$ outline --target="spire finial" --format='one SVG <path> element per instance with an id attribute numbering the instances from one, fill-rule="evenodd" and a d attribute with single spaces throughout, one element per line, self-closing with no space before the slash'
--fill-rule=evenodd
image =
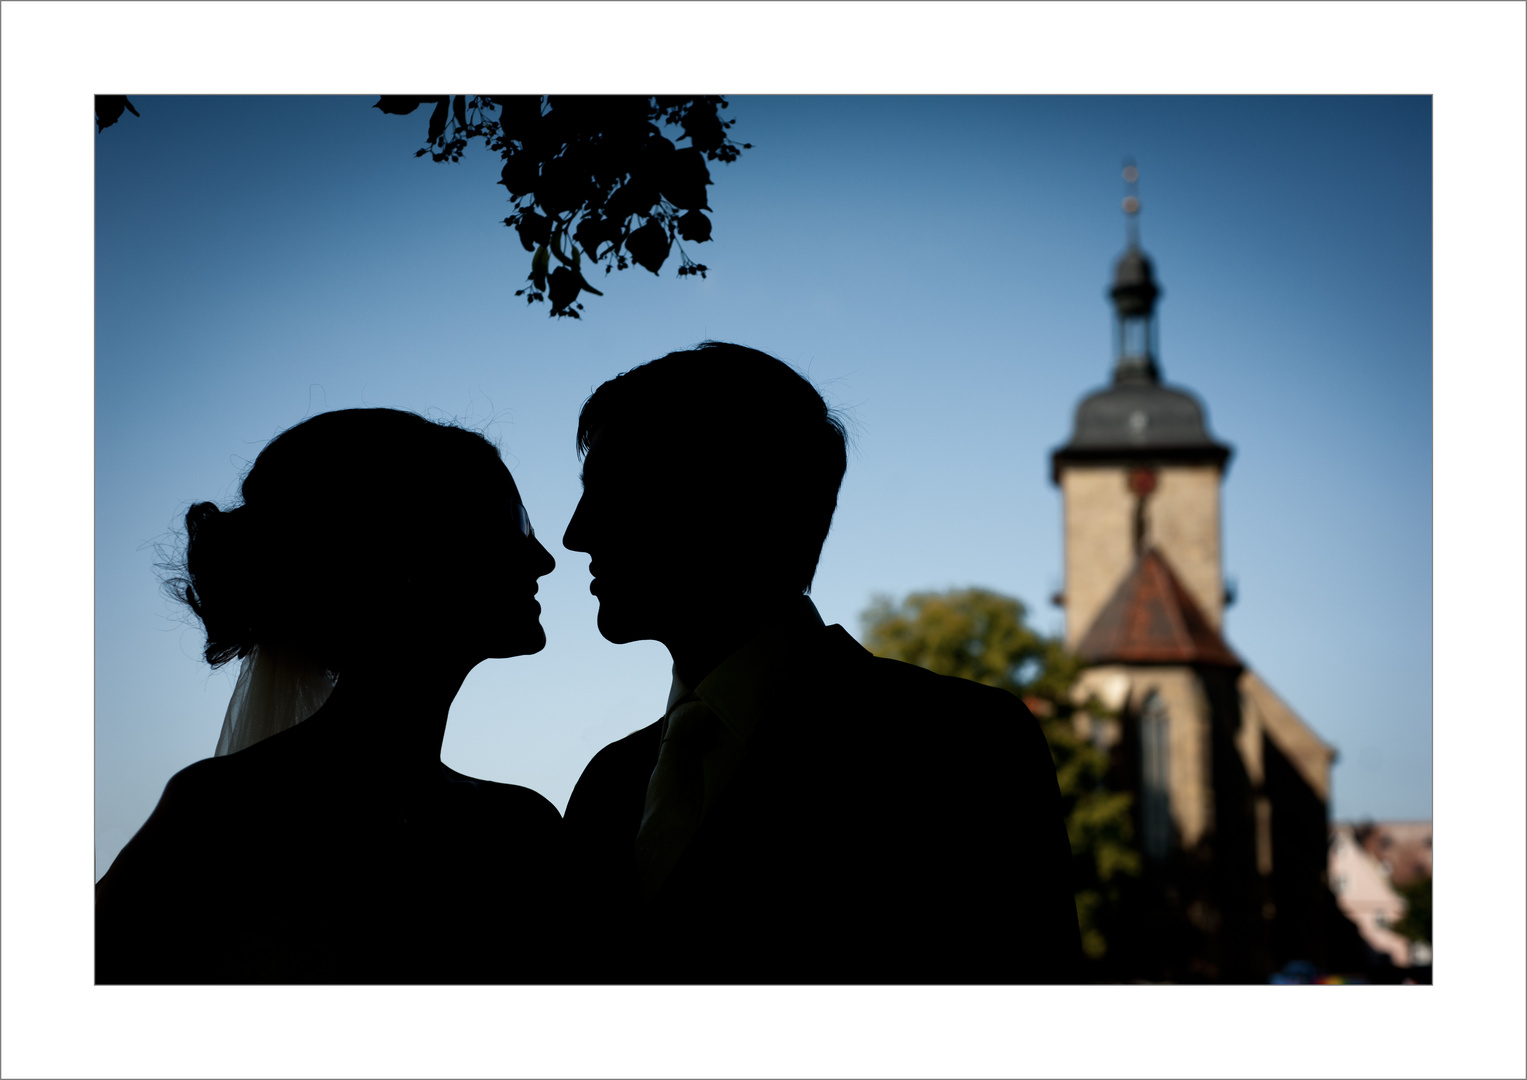
<path id="1" fill-rule="evenodd" d="M 1126 193 L 1122 204 L 1126 217 L 1127 242 L 1129 248 L 1136 249 L 1139 245 L 1138 217 L 1141 207 L 1141 203 L 1138 197 L 1138 187 L 1139 171 L 1133 159 L 1126 159 L 1122 175 L 1126 185 Z"/>
<path id="2" fill-rule="evenodd" d="M 1160 377 L 1155 358 L 1154 305 L 1159 294 L 1150 261 L 1139 247 L 1138 215 L 1142 205 L 1137 195 L 1138 171 L 1133 159 L 1126 159 L 1123 170 L 1127 193 L 1123 201 L 1127 232 L 1127 249 L 1115 265 L 1113 284 L 1109 292 L 1115 308 L 1117 332 L 1117 351 L 1114 377 L 1116 382 L 1143 381 L 1156 384 Z"/>

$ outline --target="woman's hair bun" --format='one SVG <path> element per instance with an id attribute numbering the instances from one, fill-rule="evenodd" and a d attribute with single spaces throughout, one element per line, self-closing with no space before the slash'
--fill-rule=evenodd
<path id="1" fill-rule="evenodd" d="M 247 557 L 251 546 L 248 535 L 249 516 L 243 507 L 225 512 L 209 501 L 193 504 L 185 515 L 186 538 L 184 576 L 173 582 L 178 595 L 202 621 L 207 635 L 204 658 L 215 667 L 246 654 L 256 642 L 255 629 L 257 620 L 250 600 L 259 594 L 257 583 L 250 578 L 259 568 Z"/>
<path id="2" fill-rule="evenodd" d="M 355 620 L 365 618 L 361 601 L 376 595 L 405 558 L 420 558 L 439 522 L 419 509 L 427 503 L 450 509 L 470 505 L 487 467 L 502 468 L 497 448 L 480 434 L 400 410 L 369 408 L 320 413 L 278 435 L 262 451 L 241 483 L 242 505 L 225 512 L 210 502 L 195 503 L 185 515 L 185 557 L 172 565 L 171 592 L 197 615 L 206 629 L 205 659 L 214 667 L 243 656 L 264 639 L 278 640 L 336 671 L 356 644 Z"/>

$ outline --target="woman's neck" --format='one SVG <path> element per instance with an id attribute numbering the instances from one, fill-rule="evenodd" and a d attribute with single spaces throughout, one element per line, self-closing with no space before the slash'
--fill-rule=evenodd
<path id="1" fill-rule="evenodd" d="M 409 774 L 437 775 L 442 766 L 441 751 L 450 707 L 472 665 L 450 665 L 419 658 L 388 657 L 352 665 L 342 672 L 328 701 L 314 720 L 321 720 L 330 737 L 340 740 L 353 766 L 371 773 L 393 776 Z"/>

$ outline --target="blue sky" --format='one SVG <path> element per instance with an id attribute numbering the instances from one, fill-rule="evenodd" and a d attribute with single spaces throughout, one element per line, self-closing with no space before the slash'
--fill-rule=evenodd
<path id="1" fill-rule="evenodd" d="M 855 450 L 814 593 L 825 616 L 855 631 L 874 594 L 981 585 L 1022 597 L 1040 628 L 1059 630 L 1060 517 L 1046 455 L 1066 438 L 1075 402 L 1109 376 L 1111 320 L 1103 289 L 1123 242 L 1121 161 L 1132 155 L 1141 165 L 1142 237 L 1162 280 L 1161 362 L 1167 380 L 1201 395 L 1215 433 L 1236 448 L 1224 489 L 1224 563 L 1241 596 L 1227 617 L 1227 638 L 1339 752 L 1333 810 L 1338 817 L 1421 818 L 1431 816 L 1431 101 L 1424 97 L 732 97 L 733 136 L 755 145 L 734 165 L 713 168 L 715 240 L 690 252 L 712 269 L 701 282 L 634 269 L 605 278 L 579 321 L 553 320 L 515 298 L 528 258 L 500 220 L 507 212 L 494 161 L 476 147 L 456 166 L 415 159 L 426 116 L 384 117 L 367 97 L 144 97 L 96 143 L 96 706 L 98 874 L 146 816 L 168 776 L 213 748 L 237 665 L 213 674 L 198 659 L 200 635 L 157 590 L 156 556 L 189 501 L 234 499 L 242 471 L 272 435 L 317 411 L 370 404 L 409 408 L 481 427 L 497 440 L 560 566 L 542 585 L 547 650 L 478 668 L 454 708 L 444 756 L 462 772 L 535 787 L 561 806 L 591 754 L 661 712 L 668 666 L 659 645 L 609 646 L 597 634 L 585 560 L 558 544 L 578 494 L 573 421 L 589 390 L 625 368 L 708 337 L 763 347 L 805 371 L 852 420 Z"/>
<path id="2" fill-rule="evenodd" d="M 1359 1072 L 1522 1073 L 1524 777 L 1524 247 L 1527 13 L 1503 4 L 486 4 L 292 5 L 4 4 L 0 51 L 4 289 L 0 353 L 4 587 L 0 846 L 6 1029 L 0 1068 L 24 1074 L 305 1074 L 694 1074 L 1028 1073 L 1306 1071 L 1312 1055 Z M 1390 543 L 1294 559 L 1351 520 L 1402 518 L 1411 458 L 1373 468 L 1365 433 L 1407 407 L 1375 342 L 1415 313 L 1392 303 L 1349 314 L 1341 302 L 1377 288 L 1318 253 L 1351 228 L 1382 251 L 1408 235 L 1372 217 L 1413 183 L 1378 140 L 1349 132 L 1371 159 L 1328 145 L 1345 192 L 1302 226 L 1285 204 L 1332 188 L 1327 172 L 1281 176 L 1261 133 L 1297 161 L 1321 155 L 1299 125 L 1169 124 L 1132 114 L 1090 131 L 1054 114 L 1024 167 L 990 178 L 1018 144 L 984 139 L 962 146 L 1001 196 L 969 238 L 949 229 L 956 206 L 900 206 L 856 246 L 843 241 L 855 216 L 886 201 L 867 181 L 821 193 L 830 215 L 767 185 L 766 114 L 746 113 L 757 151 L 719 178 L 708 283 L 624 276 L 577 333 L 500 303 L 524 273 L 523 255 L 494 231 L 498 192 L 411 160 L 415 134 L 381 134 L 389 184 L 421 183 L 418 201 L 368 194 L 351 167 L 312 230 L 283 229 L 277 209 L 301 219 L 293 183 L 323 176 L 322 144 L 356 137 L 289 124 L 279 134 L 313 143 L 306 160 L 253 154 L 248 170 L 289 169 L 285 185 L 249 185 L 224 168 L 225 206 L 166 232 L 136 218 L 145 251 L 202 243 L 209 259 L 178 279 L 207 304 L 162 304 L 136 342 L 176 377 L 110 379 L 92 214 L 104 143 L 89 120 L 91 94 L 424 92 L 473 86 L 586 92 L 711 91 L 741 93 L 1434 94 L 1434 597 L 1439 932 L 1450 942 L 1438 993 L 1374 995 L 1196 995 L 1203 1022 L 1178 1040 L 1180 993 L 1079 989 L 1072 995 L 1020 988 L 746 988 L 584 993 L 533 988 L 303 988 L 105 993 L 91 986 L 91 847 L 105 802 L 133 829 L 171 771 L 210 749 L 229 683 L 196 666 L 197 643 L 154 592 L 147 548 L 191 498 L 232 496 L 237 474 L 268 437 L 312 410 L 370 400 L 499 421 L 501 437 L 545 531 L 571 509 L 571 411 L 592 386 L 619 368 L 706 334 L 750 340 L 812 370 L 862 421 L 844 506 L 898 493 L 909 509 L 888 529 L 841 514 L 817 598 L 850 626 L 868 591 L 980 581 L 1036 600 L 1059 578 L 1059 516 L 1042 465 L 1078 396 L 1107 377 L 1106 266 L 1120 248 L 1117 167 L 1125 152 L 1141 161 L 1145 240 L 1166 284 L 1161 336 L 1166 376 L 1204 396 L 1215 432 L 1238 448 L 1225 491 L 1227 568 L 1242 586 L 1227 635 L 1344 755 L 1335 781 L 1340 812 L 1360 758 L 1336 708 L 1319 702 L 1331 655 L 1368 664 L 1367 730 L 1386 769 L 1427 657 L 1385 651 L 1386 623 L 1412 624 L 1425 596 L 1372 585 L 1419 574 Z M 587 715 L 580 687 L 558 683 L 548 652 L 473 674 L 454 719 L 448 754 L 493 761 L 482 773 L 556 788 L 523 770 L 567 748 L 536 745 L 525 717 Z M 633 688 L 575 738 L 649 718 L 663 683 L 661 654 L 588 641 L 590 655 Z M 564 650 L 592 624 L 592 605 L 566 558 L 548 582 L 548 631 Z M 899 125 L 880 150 L 949 181 L 935 148 L 948 131 Z M 283 285 L 239 302 L 252 251 L 284 259 Z M 110 412 L 106 385 L 153 407 L 159 423 L 124 432 Z M 865 134 L 842 127 L 823 135 L 815 176 L 853 173 L 836 147 Z M 957 468 L 921 475 L 923 447 L 953 426 Z M 212 163 L 217 131 L 197 128 L 164 147 Z M 937 397 L 966 372 L 999 379 L 953 406 Z M 352 371 L 388 349 L 412 355 L 402 375 Z M 381 220 L 401 207 L 459 223 L 443 231 Z M 346 260 L 345 282 L 303 271 L 326 250 Z M 1276 472 L 1280 486 L 1255 507 L 1256 470 Z M 1352 398 L 1339 424 L 1307 405 Z M 1404 1040 L 1353 1040 L 1376 1026 L 1408 1032 Z M 970 478 L 996 444 L 1001 475 Z M 474 735 L 473 695 L 496 710 Z M 766 203 L 794 211 L 748 226 Z M 217 201 L 216 189 L 186 187 L 187 201 Z M 1239 398 L 1235 372 L 1264 380 Z M 330 227 L 353 211 L 346 247 Z"/>

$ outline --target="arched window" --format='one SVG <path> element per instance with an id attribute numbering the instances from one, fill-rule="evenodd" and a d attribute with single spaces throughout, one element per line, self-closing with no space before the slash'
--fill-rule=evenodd
<path id="1" fill-rule="evenodd" d="M 1171 837 L 1168 756 L 1169 715 L 1161 698 L 1153 691 L 1146 696 L 1140 713 L 1142 824 L 1143 854 L 1152 861 L 1163 861 L 1170 853 Z"/>

